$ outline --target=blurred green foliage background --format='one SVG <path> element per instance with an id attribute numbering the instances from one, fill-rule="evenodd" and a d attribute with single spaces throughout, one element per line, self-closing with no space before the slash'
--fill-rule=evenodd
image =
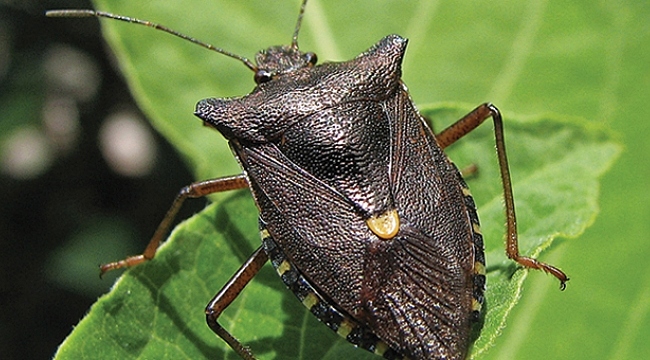
<path id="1" fill-rule="evenodd" d="M 59 344 L 78 322 L 98 296 L 108 291 L 118 273 L 99 281 L 97 266 L 106 261 L 141 251 L 178 190 L 193 179 L 176 153 L 148 124 L 137 108 L 102 39 L 97 22 L 54 21 L 44 17 L 44 10 L 55 8 L 92 8 L 88 1 L 2 1 L 0 5 L 0 332 L 0 359 L 42 359 L 51 357 Z M 100 133 L 113 114 L 130 114 L 135 123 L 149 128 L 150 145 L 155 151 L 155 160 L 146 174 L 127 175 L 117 172 L 109 164 L 99 146 Z M 202 208 L 206 202 L 200 200 L 183 209 L 185 217 Z"/>

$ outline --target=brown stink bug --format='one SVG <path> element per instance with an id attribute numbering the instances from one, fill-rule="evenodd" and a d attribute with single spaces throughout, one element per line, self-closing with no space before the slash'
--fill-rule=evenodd
<path id="1" fill-rule="evenodd" d="M 504 193 L 507 224 L 507 255 L 524 267 L 543 270 L 560 279 L 562 289 L 568 279 L 560 269 L 519 254 L 515 211 L 500 112 L 492 104 L 483 104 L 438 134 L 434 134 L 414 105 L 401 78 L 401 66 L 408 40 L 396 35 L 388 35 L 351 61 L 316 64 L 316 54 L 298 50 L 298 33 L 307 0 L 303 1 L 291 45 L 271 47 L 258 53 L 254 63 L 245 58 L 188 37 L 157 24 L 101 12 L 87 11 L 51 11 L 50 16 L 98 16 L 151 26 L 239 60 L 254 72 L 256 87 L 246 96 L 226 99 L 210 98 L 197 103 L 195 114 L 209 126 L 219 131 L 228 141 L 244 172 L 239 175 L 194 183 L 182 189 L 143 254 L 101 266 L 101 272 L 136 265 L 153 258 L 176 213 L 186 198 L 249 187 L 258 206 L 262 244 L 206 307 L 207 325 L 243 358 L 252 359 L 254 354 L 219 324 L 217 319 L 269 259 L 286 285 L 318 319 L 353 344 L 389 359 L 464 359 L 467 354 L 473 324 L 480 316 L 485 284 L 485 261 L 482 238 L 474 202 L 460 172 L 442 151 L 491 117 L 494 123 L 496 146 Z"/>

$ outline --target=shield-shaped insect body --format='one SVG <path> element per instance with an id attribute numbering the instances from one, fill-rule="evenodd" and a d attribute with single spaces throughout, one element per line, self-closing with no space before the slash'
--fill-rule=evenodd
<path id="1" fill-rule="evenodd" d="M 260 210 L 260 221 L 266 234 L 265 249 L 288 286 L 299 293 L 297 282 L 306 283 L 313 289 L 298 297 L 315 296 L 310 304 L 337 332 L 344 320 L 353 325 L 348 337 L 353 343 L 374 351 L 384 343 L 391 349 L 411 358 L 463 358 L 468 346 L 470 328 L 482 301 L 485 280 L 483 246 L 473 201 L 456 167 L 447 159 L 422 117 L 418 114 L 400 78 L 402 61 L 407 45 L 406 39 L 391 34 L 352 61 L 309 66 L 276 76 L 273 80 L 259 84 L 251 94 L 237 99 L 208 99 L 198 103 L 196 114 L 227 137 L 244 171 Z M 378 219 L 390 219 L 389 231 L 376 224 Z"/>
<path id="2" fill-rule="evenodd" d="M 49 16 L 101 16 L 157 28 L 238 60 L 255 72 L 256 88 L 245 97 L 199 101 L 195 114 L 226 137 L 243 170 L 241 175 L 198 182 L 182 189 L 143 254 L 101 266 L 101 272 L 136 265 L 153 258 L 177 211 L 185 199 L 248 186 L 260 210 L 261 245 L 208 304 L 205 311 L 208 326 L 245 359 L 253 359 L 253 353 L 217 322 L 219 317 L 269 259 L 284 282 L 318 319 L 355 345 L 390 359 L 464 359 L 468 352 L 472 325 L 480 315 L 486 278 L 483 240 L 473 199 L 458 169 L 442 150 L 492 117 L 506 210 L 506 254 L 524 267 L 543 270 L 559 278 L 562 288 L 568 279 L 560 269 L 519 254 L 514 204 L 500 113 L 492 104 L 483 104 L 435 136 L 415 107 L 401 78 L 401 66 L 408 40 L 396 35 L 387 36 L 351 61 L 317 64 L 315 54 L 298 50 L 297 37 L 307 0 L 303 2 L 291 45 L 271 47 L 258 53 L 255 64 L 247 59 L 150 22 L 91 10 L 49 12 Z"/>

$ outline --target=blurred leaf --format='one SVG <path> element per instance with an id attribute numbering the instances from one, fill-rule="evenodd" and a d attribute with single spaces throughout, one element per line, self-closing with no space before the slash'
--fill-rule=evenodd
<path id="1" fill-rule="evenodd" d="M 48 280 L 66 289 L 92 298 L 100 295 L 109 290 L 111 283 L 117 279 L 118 273 L 105 275 L 102 279 L 104 281 L 98 281 L 98 276 L 93 276 L 89 269 L 96 270 L 95 274 L 99 275 L 98 265 L 105 262 L 107 258 L 120 258 L 126 254 L 141 251 L 134 246 L 137 242 L 134 229 L 120 219 L 109 217 L 88 216 L 80 230 L 67 240 L 65 244 L 53 252 L 49 257 L 45 267 Z"/>

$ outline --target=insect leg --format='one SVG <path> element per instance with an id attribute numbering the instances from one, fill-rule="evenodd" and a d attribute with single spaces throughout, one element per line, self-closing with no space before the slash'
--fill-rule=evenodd
<path id="1" fill-rule="evenodd" d="M 443 149 L 452 144 L 463 136 L 470 132 L 484 122 L 487 118 L 492 117 L 494 125 L 495 139 L 498 159 L 504 192 L 506 218 L 507 220 L 507 229 L 506 252 L 508 257 L 526 268 L 532 268 L 542 270 L 556 277 L 561 283 L 561 290 L 565 288 L 565 284 L 569 279 L 560 269 L 532 258 L 520 255 L 518 247 L 518 239 L 514 201 L 510 175 L 505 146 L 503 125 L 501 115 L 498 109 L 490 103 L 486 103 L 481 105 L 436 136 L 437 140 Z"/>
<path id="2" fill-rule="evenodd" d="M 206 308 L 206 320 L 210 328 L 226 342 L 238 355 L 244 359 L 256 359 L 249 349 L 243 345 L 216 321 L 221 314 L 234 300 L 268 260 L 268 256 L 261 246 L 251 256 L 232 277 L 228 282 L 210 302 Z"/>
<path id="3" fill-rule="evenodd" d="M 247 180 L 244 175 L 238 175 L 236 176 L 214 179 L 193 183 L 183 188 L 178 194 L 153 235 L 147 246 L 142 254 L 128 257 L 122 260 L 105 264 L 100 267 L 100 276 L 109 271 L 121 268 L 134 266 L 151 259 L 155 256 L 157 249 L 167 233 L 176 215 L 187 198 L 196 198 L 219 192 L 244 188 L 248 186 Z"/>
<path id="4" fill-rule="evenodd" d="M 472 178 L 476 176 L 479 170 L 476 164 L 470 164 L 460 169 L 461 176 L 465 179 Z M 432 119 L 428 117 L 421 114 L 427 124 L 433 133 L 435 133 L 435 129 L 434 124 Z M 441 146 L 443 149 L 447 146 Z M 436 135 L 437 139 L 438 135 Z"/>

